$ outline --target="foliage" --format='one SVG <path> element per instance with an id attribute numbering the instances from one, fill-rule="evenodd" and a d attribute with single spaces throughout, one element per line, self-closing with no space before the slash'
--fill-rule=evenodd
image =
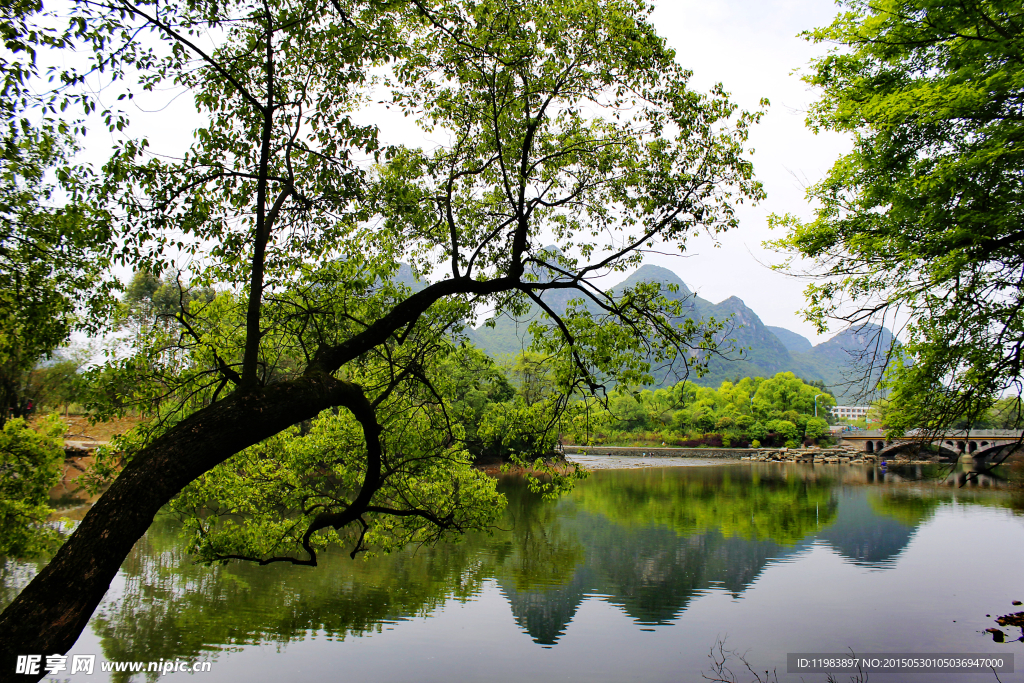
<path id="1" fill-rule="evenodd" d="M 5 321 L 0 334 L 0 425 L 24 394 L 27 375 L 37 361 L 68 341 L 73 328 L 95 329 L 105 306 L 105 287 L 98 287 L 106 261 L 101 252 L 105 247 L 106 231 L 89 210 L 72 203 L 58 204 L 54 198 L 58 192 L 71 194 L 73 203 L 82 192 L 76 185 L 85 173 L 69 165 L 65 143 L 38 131 L 23 131 L 0 140 L 0 255 L 0 317 Z M 55 169 L 60 182 L 54 183 L 47 178 Z"/>
<path id="2" fill-rule="evenodd" d="M 997 400 L 989 410 L 990 428 L 997 429 L 1021 429 L 1024 425 L 1024 416 L 1021 409 L 1022 405 L 1021 397 L 1005 397 Z"/>
<path id="3" fill-rule="evenodd" d="M 82 404 L 88 399 L 90 390 L 84 366 L 89 362 L 92 350 L 89 344 L 75 347 L 66 347 L 56 352 L 54 360 L 38 364 L 29 374 L 26 384 L 25 393 L 41 408 L 57 409 L 63 405 L 66 414 L 71 404 Z"/>
<path id="4" fill-rule="evenodd" d="M 727 441 L 733 446 L 742 446 L 755 439 L 768 445 L 795 444 L 803 439 L 818 440 L 828 436 L 828 421 L 822 417 L 814 418 L 816 400 L 819 415 L 831 416 L 831 407 L 835 405 L 835 399 L 816 385 L 806 383 L 788 371 L 769 378 L 744 378 L 736 383 L 725 381 L 716 389 L 700 386 L 687 381 L 668 388 L 632 393 L 622 388 L 613 391 L 606 406 L 592 407 L 589 421 L 572 422 L 567 432 L 578 443 L 588 443 L 592 433 L 601 434 L 604 441 L 641 441 L 691 447 L 702 445 L 721 446 Z"/>
<path id="5" fill-rule="evenodd" d="M 377 410 L 386 435 L 383 453 L 386 475 L 356 529 L 328 530 L 318 535 L 311 531 L 319 521 L 351 505 L 369 468 L 361 425 L 351 416 L 327 411 L 314 420 L 304 436 L 294 428 L 232 457 L 190 484 L 172 503 L 172 509 L 183 518 L 193 552 L 204 562 L 247 559 L 266 563 L 307 550 L 311 561 L 319 550 L 344 539 L 354 555 L 371 547 L 386 553 L 411 542 L 426 543 L 436 541 L 443 531 L 488 527 L 504 506 L 493 479 L 469 467 L 471 455 L 449 440 L 446 431 L 435 422 L 444 419 L 438 406 L 416 406 L 405 397 L 393 399 Z"/>
<path id="6" fill-rule="evenodd" d="M 550 401 L 528 404 L 518 395 L 515 400 L 488 405 L 482 416 L 478 434 L 481 447 L 481 454 L 491 455 L 506 460 L 514 454 L 520 457 L 543 456 L 552 453 L 558 435 L 555 423 L 558 417 L 556 405 Z"/>
<path id="7" fill-rule="evenodd" d="M 163 277 L 158 277 L 147 271 L 138 271 L 133 276 L 125 291 L 122 309 L 122 318 L 151 326 L 161 319 L 165 322 L 175 321 L 179 314 L 188 313 L 193 301 L 209 304 L 216 297 L 216 293 L 211 287 L 189 288 L 183 285 L 180 272 L 169 273 Z"/>
<path id="8" fill-rule="evenodd" d="M 814 417 L 808 419 L 805 427 L 805 432 L 804 436 L 808 439 L 818 439 L 828 435 L 829 433 L 829 426 L 827 421 L 822 418 L 812 418 Z"/>
<path id="9" fill-rule="evenodd" d="M 773 412 L 795 412 L 806 415 L 831 415 L 831 408 L 836 405 L 834 398 L 813 384 L 807 384 L 790 372 L 783 372 L 758 384 L 753 400 L 753 411 L 759 415 L 767 415 Z"/>
<path id="10" fill-rule="evenodd" d="M 1021 272 L 1024 267 L 1021 179 L 1024 163 L 1018 143 L 1022 133 L 1021 103 L 1024 90 L 1024 14 L 1019 3 L 996 0 L 962 4 L 925 0 L 850 1 L 831 25 L 805 34 L 811 40 L 839 44 L 826 56 L 815 61 L 806 80 L 823 94 L 808 118 L 809 126 L 852 134 L 854 146 L 808 194 L 818 205 L 814 221 L 804 224 L 791 217 L 775 220 L 791 231 L 776 247 L 813 260 L 824 281 L 808 286 L 808 317 L 823 329 L 830 316 L 856 325 L 871 320 L 906 322 L 906 346 L 890 359 L 886 385 L 893 387 L 893 430 L 915 427 L 946 428 L 957 418 L 973 422 L 993 398 L 1006 390 L 1021 394 L 1022 300 Z"/>
<path id="11" fill-rule="evenodd" d="M 60 480 L 63 474 L 64 452 L 60 441 L 66 427 L 55 414 L 40 424 L 41 431 L 30 429 L 22 418 L 8 420 L 0 432 L 0 555 L 23 557 L 36 555 L 52 548 L 60 536 L 56 528 L 45 522 L 53 511 L 48 505 L 50 491 Z"/>
<path id="12" fill-rule="evenodd" d="M 558 385 L 554 370 L 555 358 L 533 351 L 527 350 L 515 355 L 512 359 L 505 357 L 501 362 L 503 373 L 528 407 L 543 400 L 551 400 L 557 393 Z"/>
<path id="13" fill-rule="evenodd" d="M 480 433 L 482 422 L 493 406 L 512 400 L 517 393 L 502 370 L 491 358 L 472 346 L 462 343 L 449 354 L 438 360 L 440 373 L 449 378 L 451 390 L 450 398 L 452 415 L 462 426 L 466 448 L 477 457 L 483 456 L 488 449 L 488 443 Z"/>

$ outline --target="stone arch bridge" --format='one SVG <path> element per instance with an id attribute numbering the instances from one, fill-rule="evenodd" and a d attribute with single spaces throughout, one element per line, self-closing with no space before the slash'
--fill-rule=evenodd
<path id="1" fill-rule="evenodd" d="M 883 430 L 867 431 L 843 432 L 842 441 L 844 445 L 853 446 L 860 452 L 877 455 L 881 457 L 894 456 L 898 453 L 908 451 L 925 444 L 930 444 L 939 448 L 939 456 L 953 460 L 984 460 L 994 455 L 1003 453 L 1005 447 L 1013 447 L 1022 444 L 1022 430 L 986 430 L 952 431 L 940 435 L 920 430 L 913 430 L 900 437 L 889 438 Z"/>

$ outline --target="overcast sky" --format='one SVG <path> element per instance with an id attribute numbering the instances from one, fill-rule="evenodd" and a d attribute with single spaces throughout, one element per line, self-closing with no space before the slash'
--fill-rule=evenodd
<path id="1" fill-rule="evenodd" d="M 686 258 L 651 256 L 648 261 L 673 269 L 699 295 L 716 303 L 733 295 L 738 296 L 767 323 L 800 332 L 816 343 L 828 337 L 817 338 L 813 327 L 797 313 L 803 304 L 804 281 L 769 270 L 767 264 L 779 262 L 779 256 L 760 247 L 763 241 L 783 236 L 768 229 L 767 216 L 772 213 L 790 213 L 810 218 L 811 208 L 805 198 L 805 187 L 822 178 L 837 157 L 850 149 L 848 138 L 826 132 L 815 136 L 804 125 L 806 111 L 817 95 L 793 71 L 806 68 L 811 58 L 825 53 L 827 45 L 815 45 L 796 36 L 802 31 L 829 24 L 839 8 L 828 0 L 655 0 L 654 25 L 676 51 L 679 63 L 694 72 L 693 86 L 702 90 L 720 81 L 740 106 L 753 110 L 761 97 L 768 97 L 772 106 L 751 135 L 755 176 L 763 182 L 769 198 L 757 207 L 741 207 L 739 229 L 720 237 L 721 248 L 714 248 L 708 239 L 693 242 Z"/>
<path id="2" fill-rule="evenodd" d="M 796 36 L 802 31 L 829 23 L 839 8 L 828 0 L 655 0 L 654 25 L 676 51 L 679 63 L 694 72 L 692 86 L 703 91 L 720 81 L 739 106 L 754 110 L 763 96 L 772 104 L 751 137 L 755 175 L 763 182 L 769 198 L 757 207 L 739 207 L 740 228 L 720 237 L 717 249 L 708 237 L 692 240 L 685 256 L 649 255 L 647 262 L 673 269 L 700 296 L 716 303 L 734 295 L 742 299 L 766 324 L 785 327 L 804 335 L 817 344 L 832 334 L 817 337 L 812 326 L 801 319 L 805 281 L 769 270 L 768 265 L 780 261 L 780 256 L 762 248 L 762 241 L 782 236 L 768 229 L 767 216 L 772 213 L 790 213 L 809 218 L 810 208 L 805 199 L 805 187 L 821 178 L 838 156 L 850 148 L 846 138 L 832 134 L 814 135 L 804 127 L 805 112 L 817 95 L 792 72 L 806 67 L 812 57 L 823 54 L 827 46 L 814 45 Z M 187 97 L 172 98 L 166 93 L 152 101 L 138 102 L 149 115 L 133 114 L 133 134 L 148 136 L 153 150 L 178 156 L 200 122 Z M 97 131 L 89 140 L 87 157 L 101 163 L 109 133 Z M 394 120 L 385 113 L 379 120 L 385 140 L 395 141 L 390 133 L 404 122 L 393 109 Z"/>

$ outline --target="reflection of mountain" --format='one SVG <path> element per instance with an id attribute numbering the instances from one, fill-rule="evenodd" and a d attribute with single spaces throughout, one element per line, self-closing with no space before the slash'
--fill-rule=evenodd
<path id="1" fill-rule="evenodd" d="M 587 595 L 599 595 L 642 625 L 671 623 L 704 591 L 723 588 L 737 596 L 748 588 L 771 561 L 799 554 L 817 538 L 827 543 L 839 554 L 860 566 L 889 568 L 909 543 L 918 525 L 928 519 L 938 504 L 938 499 L 878 494 L 865 487 L 841 488 L 828 479 L 772 476 L 771 471 L 681 469 L 598 472 L 559 507 L 559 545 L 577 544 L 583 548 L 583 560 L 571 570 L 571 578 L 550 586 L 535 580 L 527 590 L 518 589 L 503 565 L 496 566 L 498 580 L 518 625 L 539 644 L 552 645 L 563 635 Z M 537 499 L 531 505 L 548 506 Z"/>
<path id="2" fill-rule="evenodd" d="M 571 580 L 561 585 L 517 590 L 513 582 L 502 578 L 500 568 L 498 583 L 508 601 L 517 624 L 539 644 L 554 645 L 565 631 L 583 600 L 589 595 L 600 595 L 608 602 L 619 607 L 638 624 L 647 625 L 672 623 L 696 596 L 711 588 L 724 588 L 735 594 L 743 592 L 760 573 L 770 559 L 788 556 L 802 550 L 805 545 L 785 547 L 770 541 L 752 541 L 738 537 L 726 538 L 716 531 L 682 538 L 666 527 L 625 528 L 600 515 L 578 513 L 575 524 L 566 525 L 566 531 L 575 535 L 586 549 L 585 563 L 575 569 Z"/>
<path id="3" fill-rule="evenodd" d="M 597 472 L 570 497 L 556 506 L 529 494 L 521 481 L 508 480 L 502 484 L 516 522 L 512 540 L 496 566 L 498 582 L 510 604 L 516 623 L 538 643 L 553 645 L 565 631 L 587 594 L 596 594 L 620 608 L 640 625 L 672 623 L 703 591 L 721 587 L 735 594 L 745 591 L 771 559 L 789 556 L 801 551 L 819 523 L 828 523 L 835 511 L 831 481 L 810 482 L 757 473 L 753 468 L 733 471 L 680 469 Z M 536 575 L 524 572 L 526 552 L 532 556 L 531 564 L 541 571 Z M 566 548 L 581 549 L 575 565 L 566 560 Z M 561 565 L 565 579 L 555 581 L 550 566 Z M 544 522 L 543 531 L 530 525 Z"/>
<path id="4" fill-rule="evenodd" d="M 124 564 L 118 586 L 91 623 L 109 660 L 184 659 L 248 643 L 296 641 L 318 632 L 336 640 L 380 631 L 385 623 L 429 614 L 451 599 L 473 599 L 487 581 L 495 579 L 517 625 L 536 642 L 549 646 L 559 642 L 586 599 L 601 598 L 641 625 L 672 623 L 704 592 L 723 589 L 737 596 L 747 590 L 774 560 L 795 557 L 818 538 L 859 566 L 889 568 L 950 491 L 904 495 L 887 487 L 839 486 L 832 468 L 732 467 L 598 471 L 559 502 L 546 502 L 530 492 L 522 479 L 508 478 L 500 484 L 510 503 L 501 533 L 471 535 L 462 543 L 415 549 L 367 561 L 352 561 L 342 553 L 328 553 L 319 568 L 238 565 L 203 567 L 192 564 L 171 521 L 161 517 Z M 0 564 L 0 578 L 8 588 L 20 585 L 15 566 Z M 981 491 L 972 493 L 983 504 L 1008 504 L 1007 498 Z M 0 592 L 0 601 L 14 596 L 9 590 Z M 956 493 L 962 503 L 970 494 Z"/>
<path id="5" fill-rule="evenodd" d="M 750 540 L 738 537 L 726 538 L 718 531 L 680 538 L 667 528 L 627 529 L 604 521 L 604 528 L 595 525 L 596 536 L 583 542 L 588 546 L 588 560 L 593 566 L 596 579 L 593 591 L 607 596 L 607 601 L 618 606 L 639 624 L 666 624 L 676 619 L 696 596 L 711 588 L 724 588 L 735 594 L 743 592 L 761 572 L 769 559 L 786 556 L 798 551 L 798 547 L 783 547 L 771 541 Z"/>
<path id="6" fill-rule="evenodd" d="M 576 570 L 571 580 L 566 584 L 554 587 L 517 590 L 514 583 L 499 579 L 498 583 L 503 594 L 509 602 L 516 624 L 533 638 L 534 642 L 544 645 L 553 645 L 563 635 L 567 626 L 572 620 L 578 608 L 586 596 L 588 587 L 593 583 L 592 573 L 585 567 Z"/>
<path id="7" fill-rule="evenodd" d="M 896 558 L 908 544 L 917 527 L 902 523 L 892 516 L 878 514 L 868 497 L 868 491 L 864 489 L 840 489 L 838 511 L 832 524 L 818 536 L 843 556 L 857 564 L 870 567 L 885 568 L 892 566 Z"/>

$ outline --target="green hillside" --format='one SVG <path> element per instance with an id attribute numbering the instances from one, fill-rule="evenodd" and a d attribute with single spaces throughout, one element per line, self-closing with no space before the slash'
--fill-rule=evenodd
<path id="1" fill-rule="evenodd" d="M 869 391 L 879 379 L 886 355 L 893 342 L 893 334 L 886 328 L 871 324 L 840 332 L 830 339 L 806 352 L 793 354 L 796 361 L 828 386 L 840 405 L 865 405 L 877 397 Z"/>
<path id="2" fill-rule="evenodd" d="M 776 336 L 780 340 L 790 353 L 800 353 L 809 351 L 813 348 L 813 344 L 806 338 L 799 334 L 791 331 L 785 328 L 773 326 L 766 326 L 766 328 Z"/>
<path id="3" fill-rule="evenodd" d="M 815 347 L 805 337 L 784 328 L 766 326 L 756 313 L 735 296 L 716 304 L 697 296 L 672 270 L 652 265 L 644 265 L 611 290 L 614 296 L 641 282 L 660 282 L 668 299 L 683 300 L 686 317 L 697 319 L 713 318 L 727 324 L 721 338 L 720 354 L 711 360 L 708 374 L 700 378 L 691 375 L 687 379 L 703 386 L 717 387 L 724 381 L 750 376 L 772 377 L 779 372 L 789 371 L 807 380 L 822 380 L 842 405 L 861 404 L 872 398 L 867 390 L 878 378 L 878 361 L 872 372 L 867 372 L 873 358 L 882 359 L 893 339 L 890 330 L 873 326 L 843 332 Z M 491 356 L 521 353 L 529 344 L 528 328 L 531 322 L 544 319 L 540 307 L 533 305 L 528 314 L 518 319 L 504 317 L 492 320 L 493 326 L 483 326 L 465 331 L 470 341 Z M 557 313 L 563 313 L 572 295 L 559 291 L 545 294 L 544 301 Z M 683 379 L 682 368 L 672 369 L 665 368 L 656 373 L 657 386 L 669 386 Z M 668 292 L 667 285 L 677 285 L 677 292 Z"/>

